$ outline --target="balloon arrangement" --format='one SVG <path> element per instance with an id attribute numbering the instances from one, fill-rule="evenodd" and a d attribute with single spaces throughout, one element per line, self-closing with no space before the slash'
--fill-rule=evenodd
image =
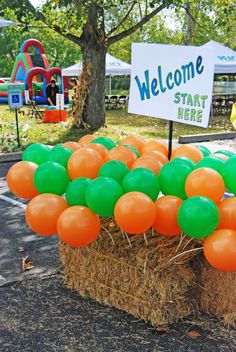
<path id="1" fill-rule="evenodd" d="M 203 249 L 206 259 L 213 267 L 225 271 L 236 270 L 236 197 L 224 199 L 225 189 L 236 195 L 236 154 L 222 150 L 213 154 L 204 146 L 185 145 L 174 148 L 169 162 L 167 146 L 163 141 L 157 140 L 145 141 L 141 136 L 128 136 L 117 144 L 109 138 L 86 135 L 77 142 L 68 142 L 51 147 L 40 144 L 31 144 L 23 153 L 22 160 L 11 167 L 7 175 L 7 182 L 10 189 L 16 196 L 29 200 L 25 214 L 26 222 L 33 231 L 46 236 L 58 234 L 62 240 L 76 247 L 84 246 L 96 240 L 101 230 L 100 217 L 114 217 L 117 224 L 124 232 L 135 235 L 142 234 L 153 228 L 160 234 L 166 236 L 176 236 L 184 232 L 187 236 L 197 239 L 204 239 Z"/>

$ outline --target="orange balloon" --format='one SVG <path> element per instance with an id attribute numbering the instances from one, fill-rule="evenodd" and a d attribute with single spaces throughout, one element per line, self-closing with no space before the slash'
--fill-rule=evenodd
<path id="1" fill-rule="evenodd" d="M 146 160 L 153 159 L 161 162 L 163 165 L 169 162 L 168 158 L 162 153 L 157 151 L 150 151 L 152 152 L 148 152 L 144 154 L 139 158 L 142 160 Z"/>
<path id="2" fill-rule="evenodd" d="M 136 160 L 133 164 L 131 168 L 131 169 L 140 168 L 145 168 L 150 170 L 156 174 L 157 175 L 159 174 L 161 167 L 162 169 L 163 164 L 159 161 L 151 159 L 144 159 L 144 160 L 140 158 L 141 159 Z"/>
<path id="3" fill-rule="evenodd" d="M 98 173 L 100 169 L 104 162 L 103 159 L 100 154 L 96 151 L 92 149 L 88 148 L 82 148 L 72 154 L 69 160 L 67 165 L 69 177 L 73 180 L 79 177 L 87 177 L 93 179 L 95 179 L 98 175 Z"/>
<path id="4" fill-rule="evenodd" d="M 210 168 L 200 168 L 191 172 L 188 176 L 185 183 L 185 189 L 187 197 L 200 196 L 208 197 L 209 198 L 216 203 L 219 203 L 223 196 L 224 196 L 225 188 L 224 182 L 222 176 L 216 171 Z"/>
<path id="5" fill-rule="evenodd" d="M 184 157 L 188 158 L 192 160 L 196 163 L 198 162 L 204 157 L 200 149 L 195 146 L 191 145 L 182 145 L 182 146 L 175 148 L 177 149 L 173 152 L 172 153 L 171 160 L 177 157 Z"/>
<path id="6" fill-rule="evenodd" d="M 139 192 L 130 192 L 123 195 L 116 203 L 114 211 L 114 215 L 116 222 L 121 229 L 128 233 L 133 234 L 141 234 L 145 232 L 151 228 L 155 220 L 156 212 L 155 204 L 146 194 Z"/>
<path id="7" fill-rule="evenodd" d="M 228 160 L 229 156 L 223 154 L 217 153 L 213 153 L 209 155 L 215 157 L 216 157 L 225 161 Z"/>
<path id="8" fill-rule="evenodd" d="M 123 146 L 117 146 L 109 151 L 107 157 L 106 161 L 114 160 L 118 160 L 124 163 L 130 168 L 137 158 L 136 154 L 130 149 Z"/>
<path id="9" fill-rule="evenodd" d="M 221 201 L 218 206 L 220 217 L 218 228 L 221 229 L 227 228 L 230 229 L 236 230 L 236 197 L 231 197 L 233 198 L 227 198 Z"/>
<path id="10" fill-rule="evenodd" d="M 32 162 L 24 161 L 20 161 L 13 165 L 9 170 L 7 174 L 7 182 L 8 186 L 12 193 L 13 193 L 18 197 L 26 199 L 31 199 L 38 195 L 39 193 L 35 187 L 34 184 L 34 175 L 36 168 L 37 170 L 38 165 Z"/>
<path id="11" fill-rule="evenodd" d="M 79 149 L 80 147 L 81 146 L 77 143 L 72 141 L 68 141 L 68 142 L 63 143 L 63 147 L 64 146 L 72 150 L 73 151 L 75 151 Z"/>
<path id="12" fill-rule="evenodd" d="M 92 149 L 98 152 L 102 157 L 104 160 L 107 156 L 108 152 L 107 148 L 106 148 L 101 144 L 96 143 L 92 143 L 90 144 L 88 146 L 88 144 L 84 147 L 87 148 Z"/>
<path id="13" fill-rule="evenodd" d="M 177 147 L 176 147 L 172 145 L 171 155 L 176 151 Z"/>
<path id="14" fill-rule="evenodd" d="M 138 136 L 129 136 L 121 140 L 120 145 L 128 145 L 132 146 L 137 149 L 140 154 L 143 147 L 146 143 L 146 142 L 142 137 Z"/>
<path id="15" fill-rule="evenodd" d="M 154 225 L 155 230 L 159 233 L 163 235 L 170 236 L 178 235 L 182 232 L 178 224 L 178 218 L 177 220 L 178 212 L 178 211 L 183 202 L 183 200 L 178 197 L 169 195 L 168 196 L 164 196 L 159 198 L 155 201 L 156 209 L 156 219 Z"/>
<path id="16" fill-rule="evenodd" d="M 145 144 L 142 149 L 141 154 L 144 154 L 152 151 L 156 151 L 160 152 L 166 156 L 167 158 L 168 156 L 168 149 L 166 145 L 163 141 L 159 140 L 151 140 Z"/>
<path id="17" fill-rule="evenodd" d="M 236 231 L 229 229 L 221 229 L 216 231 L 204 240 L 204 254 L 209 264 L 217 269 L 227 272 L 236 270 Z"/>
<path id="18" fill-rule="evenodd" d="M 78 142 L 81 146 L 85 146 L 86 144 L 86 146 L 92 142 L 95 138 L 95 136 L 90 134 L 86 134 L 88 135 L 85 135 L 78 140 Z"/>
<path id="19" fill-rule="evenodd" d="M 99 216 L 93 213 L 89 208 L 82 206 L 73 206 L 66 210 L 62 213 L 58 220 L 57 226 L 57 230 L 61 240 L 75 247 L 81 247 L 86 245 L 96 240 L 99 234 L 101 226 Z"/>
<path id="20" fill-rule="evenodd" d="M 57 234 L 57 221 L 59 217 L 64 210 L 68 208 L 68 204 L 64 199 L 57 195 L 47 193 L 49 194 L 41 194 L 37 196 L 29 202 L 26 209 L 25 214 L 26 221 L 29 227 L 35 232 L 42 235 L 48 236 L 52 235 Z"/>

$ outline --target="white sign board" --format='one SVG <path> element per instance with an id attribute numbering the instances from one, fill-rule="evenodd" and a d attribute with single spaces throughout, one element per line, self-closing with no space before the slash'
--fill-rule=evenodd
<path id="1" fill-rule="evenodd" d="M 214 69 L 214 55 L 212 50 L 199 47 L 166 45 L 160 44 L 146 44 L 132 43 L 132 58 L 131 83 L 128 112 L 143 115 L 204 127 L 208 126 L 212 96 Z"/>
<path id="2" fill-rule="evenodd" d="M 30 104 L 30 101 L 29 90 L 25 90 L 24 92 L 25 100 L 25 104 Z"/>
<path id="3" fill-rule="evenodd" d="M 60 93 L 56 94 L 56 106 L 57 110 L 63 110 L 64 108 L 64 94 L 58 94 Z"/>
<path id="4" fill-rule="evenodd" d="M 23 86 L 20 84 L 9 84 L 8 87 L 8 100 L 9 108 L 12 109 L 18 109 L 22 107 L 23 105 L 22 92 L 21 88 Z"/>

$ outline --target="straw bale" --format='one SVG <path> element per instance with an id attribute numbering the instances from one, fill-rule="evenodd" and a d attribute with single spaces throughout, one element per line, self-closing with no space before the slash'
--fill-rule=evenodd
<path id="1" fill-rule="evenodd" d="M 198 265 L 198 288 L 199 306 L 202 311 L 218 316 L 223 318 L 225 323 L 232 326 L 236 327 L 236 272 L 223 272 L 216 269 L 212 267 L 202 257 L 197 259 Z"/>
<path id="2" fill-rule="evenodd" d="M 170 324 L 196 311 L 195 303 L 190 294 L 190 289 L 195 285 L 195 274 L 190 262 L 196 252 L 189 252 L 169 262 L 171 258 L 182 252 L 187 240 L 183 241 L 180 247 L 176 252 L 180 239 L 176 237 L 166 237 L 147 232 L 147 243 L 143 235 L 129 236 L 130 244 L 124 234 L 123 235 L 112 220 L 104 224 L 107 230 L 103 230 L 98 240 L 90 245 L 82 248 L 74 248 L 60 241 L 60 255 L 64 268 L 64 276 L 68 287 L 77 290 L 81 296 L 94 299 L 104 304 L 109 305 L 127 312 L 156 326 Z M 183 250 L 194 248 L 196 244 L 192 242 Z M 113 243 L 110 236 L 114 239 Z"/>

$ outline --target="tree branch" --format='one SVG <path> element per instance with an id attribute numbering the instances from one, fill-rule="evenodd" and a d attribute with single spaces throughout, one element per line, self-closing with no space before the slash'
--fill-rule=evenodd
<path id="1" fill-rule="evenodd" d="M 141 5 L 139 2 L 139 7 L 140 17 L 142 20 L 143 17 Z"/>
<path id="2" fill-rule="evenodd" d="M 27 6 L 28 10 L 32 13 L 36 20 L 38 20 L 44 23 L 47 27 L 52 29 L 65 38 L 77 44 L 77 45 L 81 45 L 82 43 L 82 42 L 81 38 L 70 33 L 64 33 L 62 29 L 57 25 L 51 25 L 53 26 L 48 25 L 48 24 L 45 17 L 42 12 L 41 12 L 34 7 L 30 2 L 29 0 L 24 0 L 24 4 Z"/>
<path id="3" fill-rule="evenodd" d="M 209 32 L 209 28 L 208 30 L 204 25 L 201 25 L 199 21 L 194 17 L 188 7 L 180 4 L 178 6 L 181 8 L 183 8 L 189 16 L 193 22 L 199 26 L 201 28 L 207 31 L 208 32 Z"/>
<path id="4" fill-rule="evenodd" d="M 81 38 L 81 37 L 76 36 L 70 33 L 64 33 L 60 27 L 56 25 L 55 25 L 51 27 L 49 27 L 53 29 L 59 34 L 65 38 L 75 43 L 80 46 L 81 46 L 83 42 Z"/>
<path id="5" fill-rule="evenodd" d="M 130 35 L 140 28 L 150 20 L 157 14 L 167 6 L 163 4 L 162 4 L 146 16 L 140 21 L 136 24 L 128 29 L 118 34 L 108 38 L 107 42 L 108 44 L 108 46 Z"/>
<path id="6" fill-rule="evenodd" d="M 124 17 L 120 22 L 121 23 L 119 23 L 109 31 L 107 35 L 108 35 L 108 36 L 114 32 L 126 21 L 134 7 L 137 3 L 138 2 L 134 1 L 131 6 L 130 8 Z"/>

